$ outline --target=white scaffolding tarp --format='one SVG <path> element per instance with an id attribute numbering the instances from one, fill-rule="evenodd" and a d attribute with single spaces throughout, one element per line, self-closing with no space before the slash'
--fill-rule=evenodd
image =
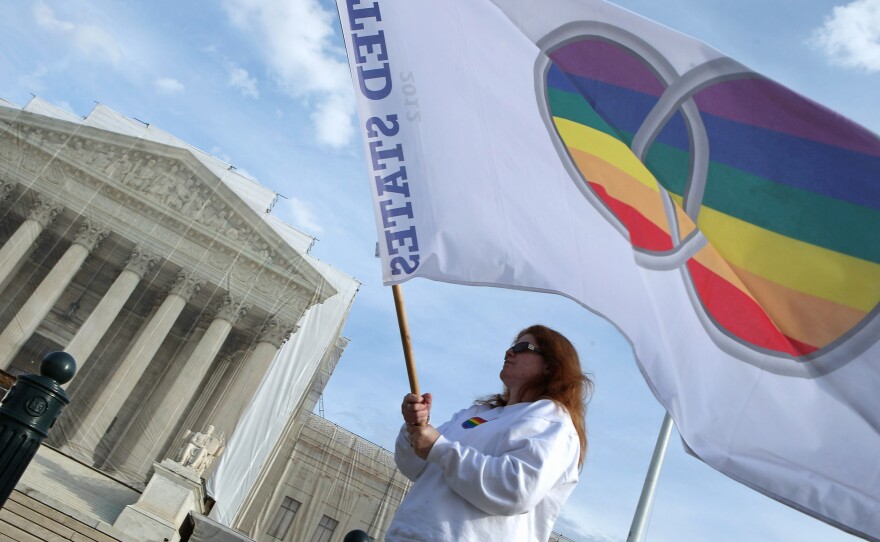
<path id="1" fill-rule="evenodd" d="M 313 306 L 300 321 L 300 328 L 279 351 L 256 393 L 253 401 L 243 416 L 207 484 L 208 492 L 216 503 L 210 514 L 211 518 L 225 525 L 230 525 L 255 482 L 266 460 L 276 444 L 290 417 L 307 394 L 311 377 L 320 369 L 319 364 L 329 349 L 334 348 L 351 308 L 359 283 L 350 277 L 320 261 L 312 259 L 312 263 L 338 292 L 322 304 Z"/>
<path id="2" fill-rule="evenodd" d="M 308 253 L 315 242 L 315 238 L 303 232 L 284 222 L 272 215 L 266 215 L 264 219 L 272 228 L 275 232 L 279 234 L 286 243 L 301 253 Z"/>
<path id="3" fill-rule="evenodd" d="M 24 111 L 75 123 L 81 123 L 84 119 L 72 113 L 43 100 L 35 97 L 29 101 L 27 105 L 23 109 Z M 4 100 L 4 105 L 9 103 Z"/>

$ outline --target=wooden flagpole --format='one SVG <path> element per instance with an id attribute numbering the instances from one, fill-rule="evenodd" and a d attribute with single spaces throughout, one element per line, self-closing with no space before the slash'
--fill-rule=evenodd
<path id="1" fill-rule="evenodd" d="M 392 289 L 398 321 L 406 366 L 411 392 L 419 397 L 419 388 L 411 342 L 404 304 L 401 288 L 399 284 L 393 284 Z"/>

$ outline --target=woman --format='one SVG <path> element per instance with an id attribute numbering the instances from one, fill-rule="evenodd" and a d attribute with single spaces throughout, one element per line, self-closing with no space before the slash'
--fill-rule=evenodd
<path id="1" fill-rule="evenodd" d="M 576 350 L 564 336 L 544 326 L 534 325 L 521 331 L 505 355 L 500 377 L 504 385 L 503 393 L 482 399 L 436 429 L 429 424 L 432 395 L 405 395 L 402 407 L 404 423 L 396 443 L 395 460 L 402 473 L 415 483 L 399 507 L 386 536 L 386 542 L 423 541 L 528 541 L 547 542 L 560 509 L 576 484 L 586 451 L 585 404 L 593 384 L 582 371 Z"/>

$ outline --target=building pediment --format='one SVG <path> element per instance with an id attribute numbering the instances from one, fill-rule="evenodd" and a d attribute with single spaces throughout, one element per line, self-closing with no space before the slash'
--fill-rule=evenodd
<path id="1" fill-rule="evenodd" d="M 217 168 L 209 168 L 188 149 L 121 133 L 0 106 L 0 177 L 8 183 L 15 183 L 23 194 L 28 191 L 50 195 L 73 212 L 90 216 L 119 231 L 133 231 L 154 252 L 204 274 L 208 280 L 228 287 L 231 292 L 259 297 L 265 307 L 295 320 L 311 304 L 321 302 L 336 292 L 304 256 L 277 233 L 265 220 L 268 211 L 240 196 Z"/>

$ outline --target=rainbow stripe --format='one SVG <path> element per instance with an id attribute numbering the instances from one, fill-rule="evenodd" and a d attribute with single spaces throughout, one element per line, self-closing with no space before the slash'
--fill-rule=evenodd
<path id="1" fill-rule="evenodd" d="M 478 417 L 473 417 L 462 423 L 462 428 L 469 429 L 485 423 L 488 420 Z"/>
<path id="2" fill-rule="evenodd" d="M 674 249 L 669 225 L 659 192 L 666 189 L 678 206 L 679 239 L 698 226 L 710 243 L 685 264 L 704 309 L 717 325 L 746 344 L 798 358 L 829 345 L 861 323 L 880 303 L 880 140 L 870 132 L 768 80 L 755 78 L 726 81 L 705 88 L 694 95 L 710 145 L 709 171 L 696 226 L 680 209 L 690 171 L 691 154 L 689 132 L 679 112 L 667 122 L 642 163 L 628 150 L 633 137 L 666 88 L 641 59 L 617 44 L 586 38 L 560 47 L 549 55 L 553 63 L 547 74 L 547 99 L 556 130 L 587 185 L 628 231 L 631 243 L 640 250 L 659 253 Z"/>

